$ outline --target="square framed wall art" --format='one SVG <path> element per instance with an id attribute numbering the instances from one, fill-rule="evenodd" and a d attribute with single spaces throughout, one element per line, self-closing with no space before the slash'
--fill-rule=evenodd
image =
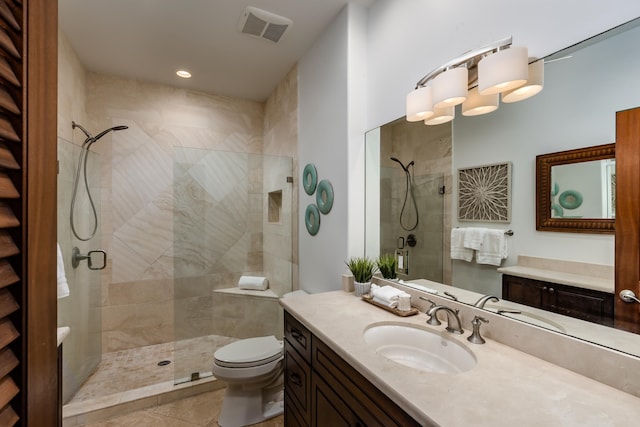
<path id="1" fill-rule="evenodd" d="M 511 162 L 458 169 L 458 221 L 464 221 L 497 222 L 510 223 L 511 211 Z"/>

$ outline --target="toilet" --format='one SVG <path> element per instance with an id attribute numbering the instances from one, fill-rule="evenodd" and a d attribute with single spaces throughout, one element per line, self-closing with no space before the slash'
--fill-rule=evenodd
<path id="1" fill-rule="evenodd" d="M 226 382 L 227 386 L 218 422 L 221 427 L 239 427 L 257 423 L 278 415 L 282 413 L 284 408 L 283 381 L 283 367 L 284 363 L 283 342 L 272 336 L 241 339 L 217 350 L 214 354 L 214 363 L 212 367 L 212 372 L 215 377 Z"/>
<path id="2" fill-rule="evenodd" d="M 281 414 L 284 409 L 284 396 L 283 383 L 284 360 L 283 341 L 279 340 L 274 336 L 266 336 L 238 340 L 215 351 L 212 372 L 215 377 L 227 383 L 227 386 L 218 422 L 221 427 L 240 427 L 257 423 Z M 283 296 L 288 297 L 294 294 L 307 294 L 303 291 L 297 291 Z"/>

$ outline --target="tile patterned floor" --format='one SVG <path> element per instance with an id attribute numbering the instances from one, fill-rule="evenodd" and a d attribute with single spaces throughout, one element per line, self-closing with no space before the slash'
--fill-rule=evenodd
<path id="1" fill-rule="evenodd" d="M 102 422 L 86 424 L 86 427 L 210 427 L 218 427 L 217 421 L 223 399 L 224 389 L 205 393 L 167 404 L 135 412 Z M 282 415 L 261 423 L 255 424 L 254 427 L 283 427 L 285 422 Z"/>
<path id="2" fill-rule="evenodd" d="M 103 354 L 102 359 L 96 371 L 87 380 L 69 403 L 77 403 L 172 380 L 176 378 L 187 378 L 191 372 L 210 372 L 215 350 L 235 340 L 235 338 L 213 335 L 180 341 L 176 343 L 168 343 Z M 158 366 L 158 361 L 171 360 L 171 364 L 164 366 Z"/>

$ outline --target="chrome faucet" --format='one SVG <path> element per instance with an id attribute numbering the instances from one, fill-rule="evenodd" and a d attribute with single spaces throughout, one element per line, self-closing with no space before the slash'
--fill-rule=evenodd
<path id="1" fill-rule="evenodd" d="M 433 325 L 440 325 L 441 323 L 437 318 L 437 314 L 440 310 L 444 310 L 446 312 L 448 325 L 447 324 L 446 330 L 452 333 L 463 334 L 463 330 L 461 326 L 461 322 L 458 314 L 459 310 L 454 310 L 449 307 L 442 305 L 435 305 L 428 309 L 426 313 L 429 317 L 426 323 Z"/>
<path id="2" fill-rule="evenodd" d="M 486 295 L 482 297 L 473 305 L 476 307 L 480 308 L 484 308 L 485 304 L 489 301 L 497 302 L 499 301 L 498 297 L 491 295 Z"/>

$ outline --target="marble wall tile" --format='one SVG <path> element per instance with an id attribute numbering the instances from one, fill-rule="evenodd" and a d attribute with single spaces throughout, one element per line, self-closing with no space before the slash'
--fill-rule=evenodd
<path id="1" fill-rule="evenodd" d="M 296 216 L 293 211 L 297 183 L 289 184 L 289 203 L 285 208 L 288 216 L 283 228 L 287 228 L 289 243 L 280 229 L 266 238 L 263 231 L 266 214 L 263 202 L 266 198 L 264 182 L 270 177 L 270 170 L 263 165 L 263 153 L 289 156 L 297 151 L 297 71 L 294 67 L 266 103 L 260 103 L 188 91 L 178 88 L 86 72 L 86 127 L 94 130 L 123 124 L 129 127 L 126 131 L 109 134 L 96 148 L 103 158 L 102 177 L 102 234 L 110 255 L 108 266 L 102 275 L 104 289 L 102 295 L 105 351 L 153 343 L 163 339 L 173 340 L 165 330 L 181 329 L 189 322 L 199 333 L 208 333 L 212 320 L 211 289 L 235 286 L 241 273 L 273 276 L 279 292 L 290 290 L 291 268 L 282 265 L 298 259 L 290 252 L 285 256 L 277 245 L 293 246 L 297 236 Z M 188 322 L 177 320 L 160 333 L 150 329 L 167 323 L 168 299 L 173 292 L 166 285 L 175 277 L 177 281 L 175 311 L 188 310 Z M 294 176 L 290 159 L 286 176 Z M 275 270 L 265 272 L 266 263 Z M 273 249 L 264 251 L 265 244 Z M 237 325 L 227 329 L 237 330 Z"/>

